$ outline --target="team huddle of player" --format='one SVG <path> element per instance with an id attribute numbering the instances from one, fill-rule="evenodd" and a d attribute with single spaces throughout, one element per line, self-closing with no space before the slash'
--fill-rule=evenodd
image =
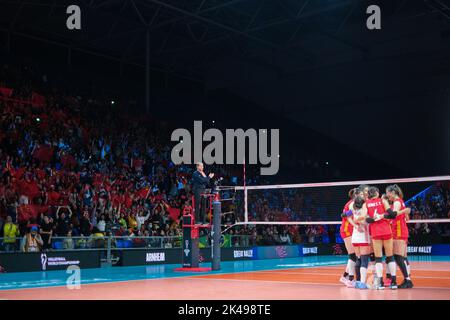
<path id="1" fill-rule="evenodd" d="M 386 286 L 392 289 L 398 289 L 412 288 L 413 284 L 410 278 L 410 266 L 407 257 L 408 230 L 407 223 L 410 211 L 404 204 L 402 191 L 397 184 L 387 186 L 385 194 L 381 196 L 378 187 L 362 185 L 349 191 L 350 200 L 346 203 L 342 215 L 342 224 L 340 230 L 341 236 L 344 241 L 349 257 L 345 271 L 340 281 L 350 288 L 383 290 Z M 375 274 L 371 285 L 368 272 L 370 262 L 374 262 Z M 398 285 L 396 279 L 397 265 L 404 276 L 404 282 Z M 386 279 L 383 281 L 383 266 L 382 262 L 383 252 L 386 257 Z"/>

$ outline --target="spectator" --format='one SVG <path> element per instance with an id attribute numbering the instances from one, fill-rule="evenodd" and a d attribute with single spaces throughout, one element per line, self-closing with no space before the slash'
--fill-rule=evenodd
<path id="1" fill-rule="evenodd" d="M 96 248 L 104 248 L 105 246 L 105 242 L 104 235 L 97 227 L 93 227 L 89 242 L 91 243 L 91 247 Z"/>
<path id="2" fill-rule="evenodd" d="M 128 229 L 127 223 L 123 214 L 121 212 L 120 216 L 119 221 L 118 221 L 121 228 L 126 229 Z"/>
<path id="3" fill-rule="evenodd" d="M 139 229 L 141 229 L 141 226 L 145 224 L 145 222 L 149 219 L 150 215 L 150 212 L 146 213 L 148 214 L 144 216 L 144 212 L 142 211 L 140 211 L 138 216 L 136 217 L 137 223 L 138 230 Z"/>
<path id="4" fill-rule="evenodd" d="M 72 238 L 72 231 L 73 230 L 69 229 L 66 235 L 66 236 L 63 241 L 63 246 L 64 250 L 69 250 L 74 249 L 74 242 Z"/>
<path id="5" fill-rule="evenodd" d="M 42 250 L 44 251 L 49 249 L 50 247 L 51 249 L 51 244 L 53 232 L 53 227 L 52 219 L 50 218 L 46 215 L 43 216 L 43 221 L 40 226 L 40 233 L 43 244 Z"/>
<path id="6" fill-rule="evenodd" d="M 17 238 L 20 234 L 18 225 L 13 223 L 12 221 L 12 217 L 11 216 L 7 216 L 5 225 L 3 227 L 4 241 L 3 239 L 4 247 L 5 251 L 8 252 L 16 251 L 17 247 L 16 249 Z"/>
<path id="7" fill-rule="evenodd" d="M 97 223 L 97 227 L 99 231 L 100 232 L 104 234 L 105 234 L 106 223 L 105 219 L 105 215 L 103 213 L 100 217 L 100 219 Z"/>
<path id="8" fill-rule="evenodd" d="M 42 239 L 40 234 L 38 232 L 38 227 L 34 226 L 30 228 L 30 232 L 25 235 L 23 239 L 23 251 L 26 252 L 39 252 L 43 249 L 44 243 Z"/>
<path id="9" fill-rule="evenodd" d="M 291 245 L 291 240 L 289 235 L 287 231 L 288 230 L 283 230 L 283 232 L 281 236 L 280 235 L 280 240 L 281 244 L 290 245 Z"/>
<path id="10" fill-rule="evenodd" d="M 137 222 L 135 213 L 131 213 L 128 217 L 128 224 L 127 224 L 130 229 L 134 230 L 138 228 L 138 222 Z"/>
<path id="11" fill-rule="evenodd" d="M 83 213 L 83 215 L 80 221 L 80 231 L 81 235 L 88 237 L 91 233 L 91 224 L 89 218 L 89 213 L 87 209 L 85 209 Z"/>
<path id="12" fill-rule="evenodd" d="M 69 225 L 65 215 L 65 213 L 61 213 L 57 221 L 55 232 L 57 236 L 63 237 L 64 236 L 68 233 L 69 227 Z"/>

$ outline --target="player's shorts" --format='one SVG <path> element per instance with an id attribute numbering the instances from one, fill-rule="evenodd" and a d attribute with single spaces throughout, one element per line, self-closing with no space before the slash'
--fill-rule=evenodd
<path id="1" fill-rule="evenodd" d="M 363 247 L 370 246 L 370 244 L 368 243 L 353 243 L 351 244 L 355 247 Z"/>
<path id="2" fill-rule="evenodd" d="M 345 239 L 352 236 L 352 233 L 348 232 L 340 232 L 341 238 L 344 239 Z"/>
<path id="3" fill-rule="evenodd" d="M 393 234 L 386 234 L 388 235 L 373 236 L 371 237 L 373 241 L 374 240 L 389 240 L 393 238 L 392 235 Z"/>

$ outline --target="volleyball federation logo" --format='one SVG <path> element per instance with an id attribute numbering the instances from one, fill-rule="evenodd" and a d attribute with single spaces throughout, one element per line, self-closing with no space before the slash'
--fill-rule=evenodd
<path id="1" fill-rule="evenodd" d="M 341 246 L 342 245 L 336 244 L 333 247 L 333 255 L 341 255 L 343 254 L 343 250 Z"/>
<path id="2" fill-rule="evenodd" d="M 287 257 L 288 254 L 285 246 L 277 246 L 276 249 L 276 253 L 279 258 L 283 258 Z"/>
<path id="3" fill-rule="evenodd" d="M 45 271 L 47 267 L 47 263 L 48 259 L 46 254 L 44 253 L 42 253 L 41 256 L 41 262 L 42 270 Z"/>

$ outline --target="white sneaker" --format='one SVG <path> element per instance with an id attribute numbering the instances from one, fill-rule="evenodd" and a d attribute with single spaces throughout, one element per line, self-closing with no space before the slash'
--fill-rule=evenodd
<path id="1" fill-rule="evenodd" d="M 345 285 L 347 285 L 347 281 L 350 281 L 348 279 L 342 276 L 340 276 L 342 277 L 338 280 Z"/>
<path id="2" fill-rule="evenodd" d="M 385 288 L 383 282 L 381 278 L 376 277 L 375 279 L 374 277 L 374 280 L 373 289 L 378 290 L 384 290 Z"/>

